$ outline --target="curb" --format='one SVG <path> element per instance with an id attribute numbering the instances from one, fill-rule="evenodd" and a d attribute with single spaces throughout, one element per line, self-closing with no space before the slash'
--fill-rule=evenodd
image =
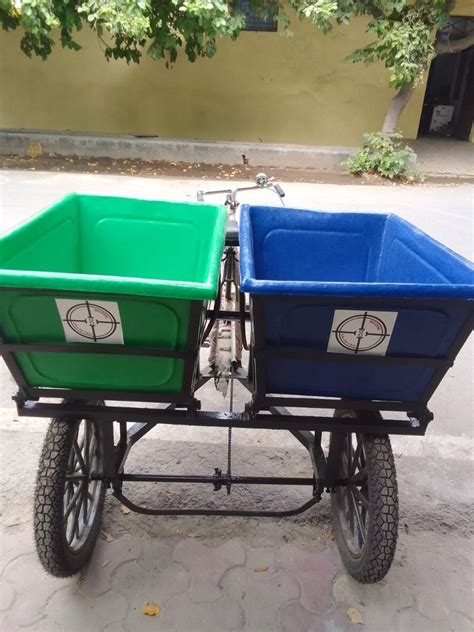
<path id="1" fill-rule="evenodd" d="M 340 164 L 352 154 L 355 148 L 339 146 L 280 145 L 237 142 L 203 141 L 172 139 L 163 139 L 155 137 L 117 136 L 52 132 L 46 132 L 34 130 L 2 130 L 0 134 L 0 155 L 12 154 L 25 155 L 33 142 L 38 144 L 36 152 L 66 156 L 125 159 L 141 159 L 147 161 L 179 162 L 209 164 L 239 165 L 246 164 L 253 166 L 309 168 L 321 171 L 341 172 L 345 170 Z"/>

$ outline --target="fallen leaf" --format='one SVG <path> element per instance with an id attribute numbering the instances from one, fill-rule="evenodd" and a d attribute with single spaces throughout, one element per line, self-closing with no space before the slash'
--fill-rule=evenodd
<path id="1" fill-rule="evenodd" d="M 354 607 L 349 607 L 346 613 L 351 622 L 355 624 L 363 624 L 364 622 L 361 612 L 356 608 Z"/>
<path id="2" fill-rule="evenodd" d="M 40 142 L 36 141 L 32 141 L 28 147 L 26 151 L 26 155 L 31 158 L 36 158 L 42 155 L 43 153 L 42 147 Z"/>
<path id="3" fill-rule="evenodd" d="M 268 566 L 259 565 L 255 567 L 255 572 L 263 572 L 268 570 Z"/>
<path id="4" fill-rule="evenodd" d="M 105 531 L 101 530 L 101 534 L 104 539 L 108 542 L 113 542 L 113 538 L 107 533 Z"/>
<path id="5" fill-rule="evenodd" d="M 159 617 L 160 615 L 160 608 L 155 602 L 151 601 L 146 601 L 142 606 L 142 613 L 147 616 L 154 616 Z"/>
<path id="6" fill-rule="evenodd" d="M 103 561 L 101 566 L 104 568 L 108 566 L 110 564 L 110 560 L 105 560 Z"/>
<path id="7" fill-rule="evenodd" d="M 246 592 L 244 590 L 241 594 L 241 599 L 244 600 L 246 596 Z"/>
<path id="8" fill-rule="evenodd" d="M 127 507 L 125 506 L 121 506 L 120 511 L 121 509 L 122 514 L 128 514 L 132 511 Z"/>

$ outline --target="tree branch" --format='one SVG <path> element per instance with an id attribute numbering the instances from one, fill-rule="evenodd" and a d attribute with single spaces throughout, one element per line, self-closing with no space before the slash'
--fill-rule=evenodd
<path id="1" fill-rule="evenodd" d="M 376 8 L 375 6 L 370 9 L 370 13 L 372 16 L 372 17 L 376 19 L 381 17 L 384 15 L 382 11 L 377 7 Z"/>
<path id="2" fill-rule="evenodd" d="M 472 45 L 474 45 L 474 30 L 469 33 L 462 38 L 444 42 L 440 42 L 440 41 L 435 44 L 435 51 L 437 55 L 449 54 L 454 53 L 460 52 L 468 48 Z"/>

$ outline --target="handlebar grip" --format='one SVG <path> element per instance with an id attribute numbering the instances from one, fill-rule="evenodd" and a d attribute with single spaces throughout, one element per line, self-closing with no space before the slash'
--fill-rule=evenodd
<path id="1" fill-rule="evenodd" d="M 285 193 L 282 187 L 278 184 L 274 184 L 274 187 L 276 191 L 281 198 L 285 197 Z"/>
<path id="2" fill-rule="evenodd" d="M 200 191 L 197 191 L 197 201 L 200 202 L 204 202 L 204 193 L 201 189 Z"/>

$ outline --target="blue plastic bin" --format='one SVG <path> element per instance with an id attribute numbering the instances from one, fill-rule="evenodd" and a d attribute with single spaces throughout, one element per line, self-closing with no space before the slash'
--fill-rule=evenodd
<path id="1" fill-rule="evenodd" d="M 267 394 L 282 394 L 345 398 L 426 404 L 472 329 L 474 302 L 474 269 L 472 264 L 396 215 L 307 211 L 284 208 L 246 206 L 241 209 L 240 244 L 241 290 L 251 295 L 256 399 L 263 403 Z"/>

